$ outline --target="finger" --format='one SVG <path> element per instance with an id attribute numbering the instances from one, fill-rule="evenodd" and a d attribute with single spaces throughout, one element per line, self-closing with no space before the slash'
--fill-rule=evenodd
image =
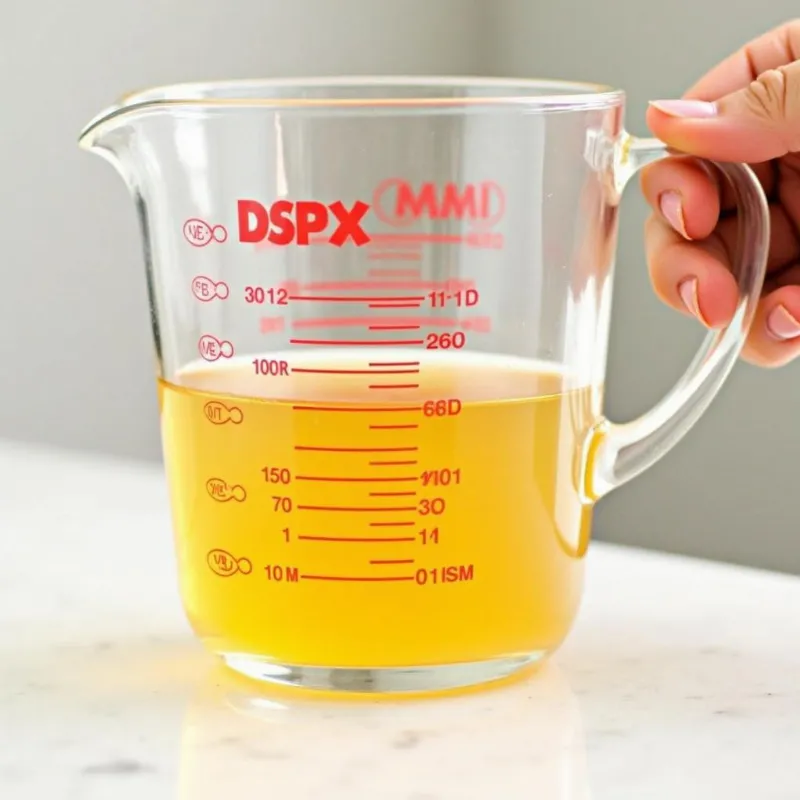
<path id="1" fill-rule="evenodd" d="M 800 230 L 800 154 L 789 154 L 777 162 L 777 170 L 779 178 L 777 195 L 797 229 Z"/>
<path id="2" fill-rule="evenodd" d="M 794 263 L 769 275 L 765 281 L 763 294 L 766 296 L 781 287 L 795 285 L 800 285 L 800 264 Z"/>
<path id="3" fill-rule="evenodd" d="M 730 266 L 725 248 L 712 238 L 701 242 L 688 242 L 660 217 L 653 215 L 646 223 L 645 242 L 651 281 L 658 297 L 669 306 L 683 313 L 693 316 L 705 326 L 711 328 L 718 328 L 728 323 L 734 314 L 739 296 L 736 282 L 730 271 Z"/>
<path id="4" fill-rule="evenodd" d="M 720 210 L 720 200 L 717 185 L 707 170 L 694 158 L 674 157 L 649 166 L 642 170 L 641 179 L 642 192 L 650 206 L 679 233 L 686 239 L 701 239 L 711 234 L 717 223 Z"/>
<path id="5" fill-rule="evenodd" d="M 718 219 L 719 199 L 707 174 L 694 159 L 670 159 L 642 170 L 642 188 L 646 199 L 663 220 L 685 239 L 691 240 L 706 239 L 704 243 L 707 250 L 729 262 L 738 245 L 739 224 L 737 215 Z M 767 271 L 778 270 L 800 259 L 800 241 L 795 224 L 784 206 L 774 204 L 769 206 L 771 234 L 767 265 Z"/>
<path id="6" fill-rule="evenodd" d="M 749 165 L 761 184 L 767 198 L 771 200 L 776 198 L 778 180 L 776 174 L 776 169 L 774 160 Z M 737 198 L 728 180 L 715 168 L 709 167 L 715 178 L 720 194 L 720 202 L 721 212 L 725 213 L 735 210 L 737 206 Z"/>
<path id="7" fill-rule="evenodd" d="M 781 205 L 769 205 L 771 237 L 767 261 L 767 271 L 777 273 L 800 259 L 800 243 L 795 226 Z M 708 238 L 699 243 L 726 263 L 732 263 L 739 244 L 738 240 L 740 223 L 739 216 L 732 216 L 721 219 Z"/>
<path id="8" fill-rule="evenodd" d="M 690 99 L 713 101 L 745 87 L 762 73 L 788 64 L 800 58 L 800 20 L 792 20 L 763 34 L 745 45 L 713 68 L 683 96 Z"/>
<path id="9" fill-rule="evenodd" d="M 736 196 L 727 180 L 709 162 L 694 158 L 675 156 L 652 164 L 642 169 L 641 180 L 642 189 L 648 202 L 654 210 L 659 210 L 660 193 L 673 189 L 678 192 L 684 202 L 684 220 L 690 238 L 701 238 L 708 234 L 707 218 L 716 219 L 720 212 L 731 212 L 737 208 Z M 750 165 L 768 197 L 776 196 L 776 176 L 771 162 Z M 800 215 L 800 170 L 796 175 L 798 182 L 797 201 L 798 211 Z M 713 195 L 707 194 L 707 188 L 711 188 Z"/>
<path id="10" fill-rule="evenodd" d="M 794 62 L 786 66 L 764 72 L 745 88 L 724 96 L 714 103 L 695 100 L 670 100 L 652 102 L 647 114 L 647 121 L 656 136 L 680 151 L 722 161 L 754 163 L 767 161 L 800 149 L 800 62 Z"/>
<path id="11" fill-rule="evenodd" d="M 759 304 L 747 341 L 742 352 L 742 357 L 745 361 L 761 367 L 780 367 L 800 356 L 800 297 L 800 285 L 790 285 L 778 288 L 763 298 Z"/>

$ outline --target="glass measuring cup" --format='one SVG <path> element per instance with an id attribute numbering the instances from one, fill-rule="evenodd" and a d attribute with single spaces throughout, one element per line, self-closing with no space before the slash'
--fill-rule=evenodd
<path id="1" fill-rule="evenodd" d="M 705 410 L 740 353 L 764 278 L 768 227 L 765 197 L 747 166 L 717 164 L 738 197 L 742 221 L 736 276 L 742 298 L 730 327 L 710 334 L 697 357 L 669 395 L 643 417 L 621 426 L 603 418 L 602 405 L 618 207 L 621 191 L 639 167 L 666 155 L 661 142 L 635 139 L 623 130 L 624 93 L 588 84 L 443 78 L 346 78 L 321 80 L 246 81 L 174 86 L 131 94 L 86 126 L 80 144 L 114 164 L 134 195 L 142 231 L 158 371 L 163 440 L 184 605 L 196 633 L 235 670 L 260 679 L 317 688 L 383 692 L 449 688 L 501 678 L 553 652 L 568 632 L 578 608 L 593 502 L 651 465 L 679 440 Z"/>

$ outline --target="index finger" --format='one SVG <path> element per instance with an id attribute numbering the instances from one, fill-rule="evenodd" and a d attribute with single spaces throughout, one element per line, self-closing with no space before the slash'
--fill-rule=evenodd
<path id="1" fill-rule="evenodd" d="M 746 87 L 762 73 L 789 64 L 800 59 L 800 20 L 792 20 L 752 40 L 718 64 L 685 93 L 684 98 L 712 102 Z"/>

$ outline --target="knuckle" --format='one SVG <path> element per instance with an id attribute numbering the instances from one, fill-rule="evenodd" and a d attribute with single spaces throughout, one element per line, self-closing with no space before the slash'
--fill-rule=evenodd
<path id="1" fill-rule="evenodd" d="M 732 263 L 732 255 L 730 243 L 726 239 L 721 233 L 720 229 L 715 229 L 707 238 L 703 240 L 701 247 L 706 252 L 717 262 L 722 265 L 726 266 Z"/>
<path id="2" fill-rule="evenodd" d="M 787 21 L 783 27 L 786 32 L 790 46 L 795 42 L 800 41 L 800 16 Z"/>
<path id="3" fill-rule="evenodd" d="M 780 69 L 772 69 L 762 73 L 750 83 L 746 93 L 746 99 L 750 112 L 758 118 L 770 121 L 781 121 L 785 119 L 787 110 L 786 95 L 786 74 Z"/>
<path id="4" fill-rule="evenodd" d="M 657 239 L 657 235 L 661 226 L 663 226 L 663 223 L 659 217 L 654 211 L 647 216 L 644 225 L 644 229 L 645 245 L 651 250 Z"/>
<path id="5" fill-rule="evenodd" d="M 796 63 L 765 71 L 750 83 L 745 93 L 745 103 L 750 114 L 758 119 L 773 125 L 778 124 L 783 126 L 789 150 L 800 150 L 800 125 L 787 123 L 800 123 L 800 74 Z"/>
<path id="6" fill-rule="evenodd" d="M 668 178 L 663 171 L 657 168 L 663 165 L 652 165 L 652 167 L 642 170 L 639 178 L 641 191 L 648 205 L 653 208 L 657 207 L 658 196 L 662 186 L 668 182 Z"/>

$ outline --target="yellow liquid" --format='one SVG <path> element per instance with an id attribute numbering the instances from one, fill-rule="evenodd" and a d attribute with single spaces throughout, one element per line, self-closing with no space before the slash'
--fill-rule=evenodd
<path id="1" fill-rule="evenodd" d="M 418 361 L 419 353 L 388 357 L 355 353 L 293 360 L 287 371 L 278 356 L 266 356 L 258 367 L 249 359 L 186 368 L 173 383 L 161 382 L 162 434 L 172 501 L 182 595 L 191 624 L 214 652 L 252 656 L 288 665 L 362 667 L 442 665 L 551 651 L 568 632 L 580 599 L 583 552 L 590 533 L 591 510 L 579 497 L 581 449 L 597 404 L 588 389 L 565 389 L 564 377 L 535 363 L 480 356 Z"/>

